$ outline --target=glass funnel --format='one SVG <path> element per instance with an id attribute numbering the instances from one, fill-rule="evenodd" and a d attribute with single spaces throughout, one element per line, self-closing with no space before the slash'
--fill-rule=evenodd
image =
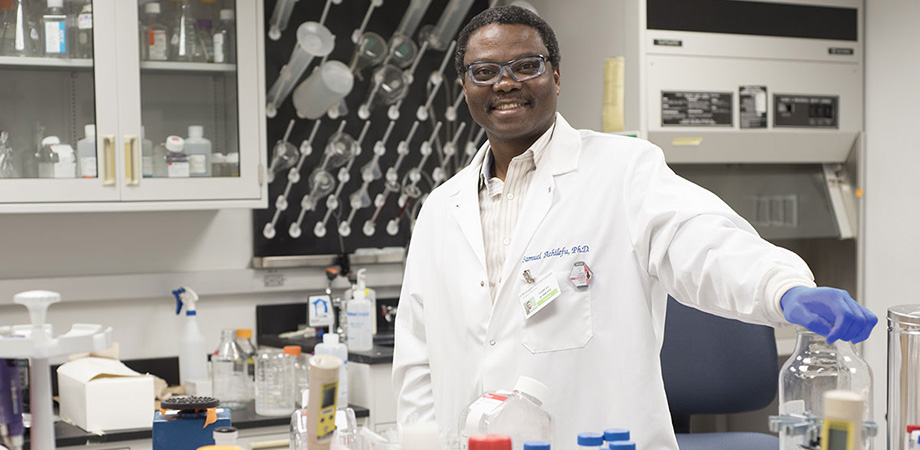
<path id="1" fill-rule="evenodd" d="M 872 421 L 872 371 L 864 359 L 860 356 L 852 343 L 840 340 L 828 345 L 825 338 L 803 328 L 798 328 L 795 349 L 780 371 L 779 390 L 779 415 L 800 415 L 809 414 L 819 418 L 824 417 L 823 404 L 823 397 L 826 392 L 833 390 L 845 390 L 857 392 L 865 398 L 864 421 Z M 803 443 L 802 436 L 793 436 L 780 432 L 780 450 L 798 450 Z M 871 450 L 871 440 L 866 436 L 864 449 Z"/>
<path id="2" fill-rule="evenodd" d="M 371 32 L 364 32 L 357 43 L 349 67 L 354 75 L 359 80 L 363 80 L 363 70 L 369 67 L 373 67 L 381 63 L 386 58 L 388 50 L 388 46 L 385 40 L 378 34 Z"/>
<path id="3" fill-rule="evenodd" d="M 357 145 L 355 140 L 349 134 L 342 132 L 337 132 L 330 137 L 325 150 L 326 164 L 326 168 L 335 168 L 343 166 L 353 159 L 357 153 Z"/>
<path id="4" fill-rule="evenodd" d="M 371 112 L 377 107 L 381 105 L 392 105 L 404 97 L 407 92 L 408 84 L 404 72 L 394 65 L 386 64 L 375 70 L 373 78 L 373 84 L 369 92 L 368 96 L 359 108 L 358 113 L 359 118 L 365 120 L 369 118 Z"/>

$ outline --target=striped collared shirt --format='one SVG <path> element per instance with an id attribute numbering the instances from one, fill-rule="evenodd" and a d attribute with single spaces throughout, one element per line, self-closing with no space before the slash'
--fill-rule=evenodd
<path id="1" fill-rule="evenodd" d="M 487 151 L 480 172 L 480 212 L 483 235 L 483 240 L 491 297 L 494 303 L 501 276 L 501 272 L 517 221 L 535 172 L 536 167 L 541 164 L 555 127 L 555 122 L 528 150 L 512 159 L 507 169 L 504 181 L 491 175 L 491 167 L 494 163 L 491 148 Z"/>

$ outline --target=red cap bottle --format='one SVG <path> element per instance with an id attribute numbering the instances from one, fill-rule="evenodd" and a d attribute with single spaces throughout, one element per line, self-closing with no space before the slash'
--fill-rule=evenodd
<path id="1" fill-rule="evenodd" d="M 474 435 L 469 438 L 469 450 L 511 450 L 512 445 L 511 438 L 508 436 L 495 434 L 487 434 L 485 435 Z"/>

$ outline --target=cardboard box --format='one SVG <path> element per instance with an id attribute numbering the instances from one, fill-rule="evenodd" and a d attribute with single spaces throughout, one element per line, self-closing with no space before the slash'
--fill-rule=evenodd
<path id="1" fill-rule="evenodd" d="M 152 376 L 140 374 L 132 370 L 119 361 L 103 358 L 89 357 L 66 363 L 60 366 L 57 371 L 59 389 L 60 417 L 71 422 L 86 431 L 95 432 L 139 428 L 151 428 L 154 410 L 154 381 Z"/>

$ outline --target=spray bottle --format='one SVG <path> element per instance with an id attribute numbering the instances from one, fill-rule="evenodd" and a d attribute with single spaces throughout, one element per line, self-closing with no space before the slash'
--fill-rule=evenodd
<path id="1" fill-rule="evenodd" d="M 199 299 L 198 295 L 190 288 L 184 286 L 172 291 L 177 303 L 176 314 L 179 315 L 184 304 L 186 312 L 186 320 L 179 344 L 179 354 L 180 384 L 188 389 L 190 381 L 208 381 L 207 356 L 204 340 L 197 319 L 196 304 Z"/>

